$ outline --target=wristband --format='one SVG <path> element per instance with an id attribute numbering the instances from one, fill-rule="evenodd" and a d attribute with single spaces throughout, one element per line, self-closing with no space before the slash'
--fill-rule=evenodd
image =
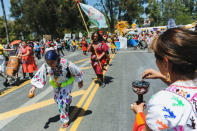
<path id="1" fill-rule="evenodd" d="M 133 131 L 141 131 L 145 126 L 145 116 L 143 112 L 140 112 L 136 114 L 135 121 L 133 129 Z M 142 128 L 142 126 L 143 126 L 143 127 Z"/>
<path id="2" fill-rule="evenodd" d="M 143 112 L 140 112 L 136 114 L 136 118 L 137 126 L 140 126 L 145 124 L 145 116 Z"/>

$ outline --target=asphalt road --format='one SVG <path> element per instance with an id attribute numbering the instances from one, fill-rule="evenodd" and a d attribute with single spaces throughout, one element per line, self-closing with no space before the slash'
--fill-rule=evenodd
<path id="1" fill-rule="evenodd" d="M 110 56 L 112 57 L 111 66 L 109 66 L 105 75 L 106 85 L 102 88 L 94 83 L 95 74 L 91 67 L 89 58 L 90 54 L 87 56 L 82 55 L 82 52 L 78 51 L 74 52 L 67 52 L 65 57 L 74 62 L 84 71 L 84 86 L 82 89 L 78 89 L 76 82 L 72 91 L 73 99 L 70 110 L 70 126 L 65 130 L 92 131 L 128 131 L 132 130 L 134 119 L 134 113 L 130 109 L 130 104 L 137 100 L 137 95 L 132 91 L 131 86 L 132 81 L 140 79 L 143 71 L 148 68 L 156 68 L 154 55 L 145 51 L 138 51 L 122 50 L 117 52 L 117 54 Z M 0 96 L 0 131 L 56 131 L 63 130 L 60 128 L 61 124 L 59 118 L 57 105 L 53 102 L 53 90 L 48 83 L 47 88 L 36 90 L 35 98 L 29 99 L 27 96 L 28 92 L 31 87 L 28 80 L 27 82 L 18 85 L 7 88 Z M 157 92 L 167 85 L 165 85 L 159 80 L 148 80 L 151 84 L 149 91 L 144 97 L 145 101 L 148 101 L 152 94 Z M 36 60 L 39 67 L 44 61 L 43 60 Z M 0 80 L 0 86 L 1 92 L 4 88 Z"/>

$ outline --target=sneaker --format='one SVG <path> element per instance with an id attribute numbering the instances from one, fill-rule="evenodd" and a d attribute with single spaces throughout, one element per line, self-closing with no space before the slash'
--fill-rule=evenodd
<path id="1" fill-rule="evenodd" d="M 95 80 L 95 84 L 99 84 L 99 80 Z"/>

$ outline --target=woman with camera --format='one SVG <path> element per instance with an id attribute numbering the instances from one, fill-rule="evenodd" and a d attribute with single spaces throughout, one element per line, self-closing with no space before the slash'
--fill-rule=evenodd
<path id="1" fill-rule="evenodd" d="M 179 28 L 174 28 L 168 30 L 162 34 L 156 39 L 153 42 L 151 46 L 155 54 L 157 67 L 159 68 L 160 72 L 152 69 L 145 70 L 142 76 L 143 79 L 160 79 L 168 85 L 168 87 L 164 89 L 153 95 L 146 105 L 147 112 L 146 117 L 144 113 L 145 103 L 142 103 L 138 105 L 135 102 L 131 108 L 136 114 L 135 121 L 133 129 L 135 131 L 156 131 L 160 130 L 177 131 L 197 131 L 197 68 L 197 58 L 196 60 L 197 52 L 197 32 L 194 32 Z"/>

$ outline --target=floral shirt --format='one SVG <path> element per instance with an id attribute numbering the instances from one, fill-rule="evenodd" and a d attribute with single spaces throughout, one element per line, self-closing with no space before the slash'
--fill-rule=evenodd
<path id="1" fill-rule="evenodd" d="M 146 122 L 147 124 L 152 130 L 157 131 L 161 130 L 172 131 L 197 131 L 197 81 L 193 80 L 194 81 L 178 81 L 174 83 L 167 88 L 155 94 L 149 101 L 147 105 L 148 113 L 147 111 Z"/>

